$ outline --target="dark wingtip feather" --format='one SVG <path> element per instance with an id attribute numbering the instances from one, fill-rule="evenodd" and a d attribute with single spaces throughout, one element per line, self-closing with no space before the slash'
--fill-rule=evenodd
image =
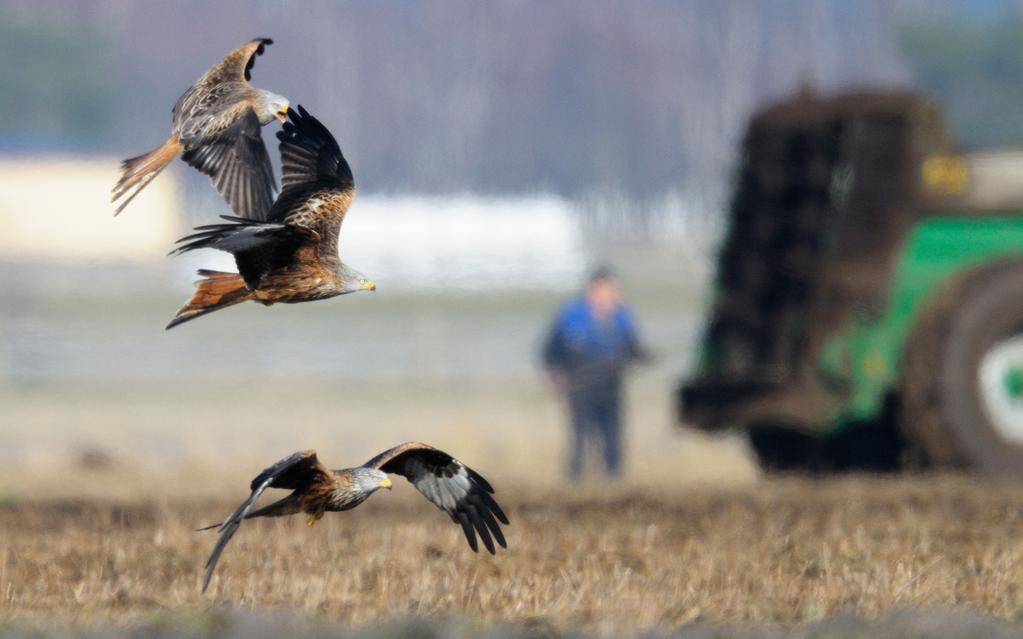
<path id="1" fill-rule="evenodd" d="M 478 553 L 478 545 L 476 537 L 475 530 L 470 522 L 466 512 L 459 511 L 454 514 L 456 519 L 461 525 L 466 538 L 472 551 Z"/>
<path id="2" fill-rule="evenodd" d="M 495 491 L 489 482 L 483 477 L 476 472 L 471 469 L 467 469 L 472 480 L 489 493 L 493 494 Z"/>
<path id="3" fill-rule="evenodd" d="M 485 492 L 481 490 L 478 494 L 480 499 L 487 508 L 496 516 L 499 521 L 505 525 L 510 525 L 508 518 L 503 510 L 492 496 L 491 493 L 494 491 Z"/>
<path id="4" fill-rule="evenodd" d="M 300 103 L 295 108 L 288 111 L 289 121 L 284 126 L 285 131 L 289 130 L 289 124 L 291 130 L 296 132 L 305 129 L 310 129 L 314 127 L 323 128 L 322 124 L 316 117 L 311 115 Z"/>
<path id="5" fill-rule="evenodd" d="M 500 527 L 494 517 L 494 514 L 481 500 L 476 506 L 478 512 L 495 539 L 502 548 L 507 548 L 506 541 Z"/>
<path id="6" fill-rule="evenodd" d="M 470 506 L 470 517 L 475 528 L 487 551 L 493 555 L 497 553 L 489 530 L 483 518 L 475 507 Z"/>
<path id="7" fill-rule="evenodd" d="M 273 40 L 269 38 L 255 38 L 250 42 L 259 42 L 259 45 L 255 51 L 250 57 L 246 63 L 243 74 L 246 81 L 251 80 L 251 71 L 254 65 L 255 57 L 263 55 L 266 46 L 273 44 Z"/>
<path id="8" fill-rule="evenodd" d="M 282 140 L 286 139 L 297 132 L 302 123 L 305 118 L 309 117 L 308 113 L 300 103 L 293 108 L 289 108 L 287 113 L 288 119 L 282 126 L 282 130 L 277 133 L 277 137 Z"/>

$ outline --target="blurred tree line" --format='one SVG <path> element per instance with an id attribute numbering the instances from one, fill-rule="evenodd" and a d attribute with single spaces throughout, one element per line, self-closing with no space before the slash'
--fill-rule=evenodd
<path id="1" fill-rule="evenodd" d="M 869 82 L 894 83 L 902 78 L 901 63 L 893 46 L 896 11 L 884 0 L 583 1 L 455 0 L 346 2 L 253 0 L 134 2 L 127 0 L 7 0 L 5 12 L 22 17 L 4 23 L 0 39 L 8 58 L 22 63 L 0 67 L 5 110 L 31 102 L 34 119 L 0 130 L 0 149 L 33 136 L 85 142 L 98 151 L 130 155 L 160 142 L 169 125 L 169 109 L 181 92 L 226 51 L 254 36 L 272 36 L 277 42 L 255 66 L 254 81 L 309 107 L 331 127 L 354 164 L 362 188 L 371 191 L 517 193 L 542 190 L 574 198 L 613 193 L 632 200 L 656 200 L 666 193 L 706 199 L 721 198 L 730 174 L 734 150 L 750 111 L 809 82 L 824 91 Z"/>
<path id="2" fill-rule="evenodd" d="M 15 150 L 45 148 L 92 148 L 103 144 L 104 137 L 110 134 L 115 115 L 114 82 L 103 60 L 108 44 L 100 34 L 88 28 L 71 29 L 61 22 L 31 19 L 26 14 L 11 14 L 0 20 L 0 57 L 3 61 L 0 77 L 0 137 L 4 147 Z"/>
<path id="3" fill-rule="evenodd" d="M 148 2 L 125 0 L 6 0 L 0 25 L 0 112 L 14 115 L 0 119 L 0 150 L 65 147 L 126 155 L 157 145 L 167 133 L 173 101 L 200 73 L 230 49 L 254 36 L 272 36 L 277 42 L 254 66 L 254 82 L 301 102 L 329 125 L 353 163 L 361 188 L 370 191 L 517 193 L 542 190 L 585 201 L 657 203 L 667 196 L 715 208 L 727 193 L 737 145 L 751 111 L 807 85 L 824 92 L 864 85 L 918 84 L 947 107 L 959 139 L 972 145 L 1013 143 L 1023 138 L 1017 98 L 1023 87 L 1023 31 L 1017 22 L 981 23 L 962 18 L 962 11 L 991 11 L 989 0 L 727 0 L 605 0 L 599 1 L 441 0 L 309 1 L 247 0 Z"/>

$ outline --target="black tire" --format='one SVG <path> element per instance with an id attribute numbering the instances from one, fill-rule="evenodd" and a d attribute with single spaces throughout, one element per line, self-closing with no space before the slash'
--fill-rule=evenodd
<path id="1" fill-rule="evenodd" d="M 901 469 L 904 456 L 904 442 L 896 424 L 884 414 L 876 421 L 851 424 L 842 431 L 827 438 L 827 447 L 826 456 L 834 472 L 864 472 L 885 473 L 894 472 Z"/>
<path id="2" fill-rule="evenodd" d="M 900 425 L 906 439 L 916 449 L 917 457 L 934 466 L 967 468 L 986 475 L 1023 477 L 1023 442 L 1010 440 L 1003 436 L 989 414 L 979 380 L 979 372 L 983 358 L 993 347 L 1016 335 L 1023 335 L 1023 260 L 1012 260 L 972 270 L 947 287 L 921 314 L 908 340 L 905 353 Z"/>
<path id="3" fill-rule="evenodd" d="M 754 424 L 746 428 L 750 445 L 757 458 L 758 463 L 762 469 L 768 472 L 822 472 L 828 470 L 830 466 L 826 457 L 826 445 L 822 438 L 777 424 Z"/>
<path id="4" fill-rule="evenodd" d="M 874 472 L 892 472 L 899 469 L 903 448 L 902 437 L 889 420 L 880 420 L 875 423 L 860 423 L 851 425 L 840 433 L 829 435 L 815 435 L 782 426 L 761 424 L 747 427 L 749 441 L 761 468 L 768 472 L 799 472 L 817 474 L 865 471 Z"/>

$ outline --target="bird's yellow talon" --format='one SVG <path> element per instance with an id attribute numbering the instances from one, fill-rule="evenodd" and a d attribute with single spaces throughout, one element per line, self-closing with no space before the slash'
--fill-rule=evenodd
<path id="1" fill-rule="evenodd" d="M 317 519 L 318 518 L 314 515 L 315 516 L 310 516 L 308 520 L 307 521 L 307 527 L 313 527 Z"/>

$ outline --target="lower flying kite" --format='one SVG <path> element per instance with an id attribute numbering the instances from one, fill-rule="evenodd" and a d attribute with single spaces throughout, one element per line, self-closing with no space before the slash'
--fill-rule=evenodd
<path id="1" fill-rule="evenodd" d="M 220 536 L 206 564 L 202 590 L 206 591 L 221 554 L 243 520 L 258 517 L 276 517 L 302 513 L 310 515 L 306 524 L 310 527 L 327 512 L 344 511 L 358 506 L 380 488 L 392 488 L 388 473 L 405 476 L 424 497 L 448 514 L 454 522 L 460 525 L 472 550 L 478 552 L 477 534 L 490 554 L 495 554 L 494 540 L 502 547 L 508 547 L 498 522 L 508 525 L 508 518 L 492 496 L 494 490 L 484 478 L 448 454 L 426 444 L 410 442 L 397 446 L 378 455 L 359 467 L 333 471 L 322 465 L 313 450 L 295 453 L 267 468 L 251 481 L 249 498 L 221 523 L 200 530 L 218 529 Z M 293 490 L 284 498 L 256 510 L 251 509 L 267 487 Z"/>

